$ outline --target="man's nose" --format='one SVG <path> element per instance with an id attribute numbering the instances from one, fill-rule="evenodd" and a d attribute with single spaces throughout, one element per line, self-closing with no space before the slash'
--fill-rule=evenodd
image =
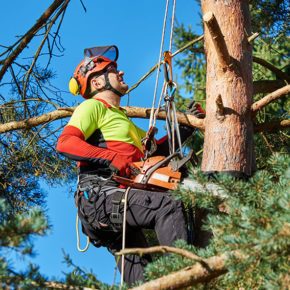
<path id="1" fill-rule="evenodd" d="M 119 75 L 122 76 L 124 75 L 124 71 L 119 71 Z"/>

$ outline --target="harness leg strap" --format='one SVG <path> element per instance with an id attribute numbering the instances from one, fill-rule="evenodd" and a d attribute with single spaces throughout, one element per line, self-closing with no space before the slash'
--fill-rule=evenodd
<path id="1" fill-rule="evenodd" d="M 121 204 L 123 201 L 124 192 L 120 191 L 117 191 L 117 192 L 113 194 L 112 205 L 112 211 L 110 215 L 110 220 L 116 230 L 117 231 L 121 230 L 121 228 L 123 221 L 122 215 L 120 212 L 120 211 L 122 204 Z"/>

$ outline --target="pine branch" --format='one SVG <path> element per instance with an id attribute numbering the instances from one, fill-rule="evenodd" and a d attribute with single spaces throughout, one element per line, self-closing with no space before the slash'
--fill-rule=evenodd
<path id="1" fill-rule="evenodd" d="M 202 282 L 208 282 L 215 278 L 224 274 L 227 272 L 226 263 L 233 254 L 236 258 L 240 259 L 245 258 L 238 253 L 240 252 L 231 252 L 233 253 L 214 256 L 203 260 L 204 263 L 206 263 L 206 267 L 198 263 L 167 275 L 162 277 L 148 282 L 141 285 L 137 287 L 132 288 L 132 290 L 145 290 L 154 289 L 165 290 L 182 289 L 186 287 L 195 285 Z"/>
<path id="2" fill-rule="evenodd" d="M 275 101 L 281 97 L 287 95 L 290 91 L 290 85 L 287 85 L 269 94 L 260 100 L 256 102 L 252 105 L 252 110 L 254 113 L 263 108 L 272 102 Z"/>
<path id="3" fill-rule="evenodd" d="M 21 41 L 12 53 L 3 61 L 1 70 L 0 71 L 0 82 L 7 70 L 18 56 L 29 43 L 33 38 L 36 34 L 43 26 L 48 20 L 53 13 L 64 3 L 67 3 L 64 5 L 68 5 L 66 4 L 71 0 L 55 0 L 51 5 L 41 16 L 37 21 L 35 25 L 28 30 L 24 36 Z M 9 49 L 13 49 L 12 47 Z"/>

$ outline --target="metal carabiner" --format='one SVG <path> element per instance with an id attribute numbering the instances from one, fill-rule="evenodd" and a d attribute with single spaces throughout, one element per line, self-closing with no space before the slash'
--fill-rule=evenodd
<path id="1" fill-rule="evenodd" d="M 177 84 L 176 83 L 172 81 L 171 84 L 167 83 L 166 86 L 165 91 L 167 91 L 167 96 L 171 99 L 173 100 L 173 97 L 175 93 L 177 88 Z"/>

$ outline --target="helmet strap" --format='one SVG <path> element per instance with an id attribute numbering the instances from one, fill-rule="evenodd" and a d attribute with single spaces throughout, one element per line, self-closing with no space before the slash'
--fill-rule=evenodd
<path id="1" fill-rule="evenodd" d="M 118 91 L 114 88 L 112 86 L 110 83 L 108 75 L 108 71 L 107 70 L 104 74 L 105 78 L 105 82 L 106 82 L 104 89 L 105 90 L 109 90 L 116 94 L 120 97 L 124 96 L 122 95 L 124 94 Z"/>
<path id="2" fill-rule="evenodd" d="M 112 86 L 110 83 L 108 75 L 108 74 L 107 70 L 104 74 L 105 80 L 105 86 L 100 90 L 97 89 L 92 92 L 88 95 L 88 98 L 91 98 L 98 93 L 103 92 L 101 91 L 109 90 L 116 94 L 120 97 L 122 97 L 124 94 L 120 92 L 114 88 Z"/>

